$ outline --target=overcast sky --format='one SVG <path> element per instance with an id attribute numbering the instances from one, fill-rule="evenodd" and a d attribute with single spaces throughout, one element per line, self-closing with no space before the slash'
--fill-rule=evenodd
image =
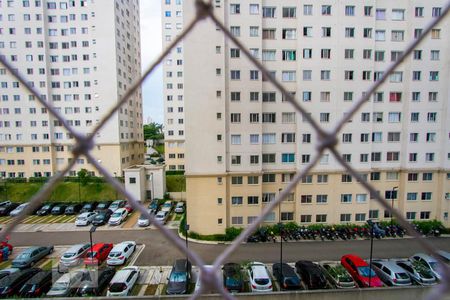
<path id="1" fill-rule="evenodd" d="M 140 13 L 141 35 L 141 48 L 142 70 L 146 70 L 149 66 L 156 58 L 162 49 L 161 26 L 161 0 L 140 0 Z M 162 87 L 162 70 L 160 66 L 158 69 L 147 78 L 142 87 L 143 97 L 143 117 L 144 124 L 148 123 L 149 118 L 158 123 L 163 123 L 163 110 Z"/>

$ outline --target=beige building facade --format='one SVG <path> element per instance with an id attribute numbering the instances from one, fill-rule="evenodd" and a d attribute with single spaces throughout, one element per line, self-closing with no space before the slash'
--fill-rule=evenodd
<path id="1" fill-rule="evenodd" d="M 32 86 L 66 118 L 68 124 L 81 134 L 89 134 L 140 74 L 140 30 L 138 1 L 1 1 L 0 6 L 0 54 L 13 64 Z M 2 116 L 0 122 L 0 175 L 7 178 L 20 177 L 48 177 L 63 169 L 72 158 L 74 139 L 54 117 L 2 66 L 0 66 L 1 101 L 0 108 Z M 98 162 L 116 176 L 121 176 L 124 168 L 144 161 L 144 151 L 142 125 L 142 95 L 139 89 L 111 118 L 95 137 L 95 146 L 92 152 Z M 80 157 L 70 175 L 74 176 L 79 169 L 85 168 L 93 175 L 100 175 L 84 157 Z"/>
<path id="2" fill-rule="evenodd" d="M 188 222 L 193 231 L 203 234 L 221 233 L 229 226 L 244 227 L 251 223 L 288 182 L 311 161 L 316 153 L 316 132 L 247 59 L 241 50 L 231 43 L 210 20 L 199 24 L 184 42 L 184 81 Z M 410 42 L 419 35 L 426 24 L 441 13 L 445 1 L 297 1 L 291 0 L 241 1 L 213 0 L 215 14 L 245 46 L 302 105 L 323 128 L 331 130 L 373 82 L 379 79 L 388 65 L 395 61 Z M 338 137 L 338 150 L 382 195 L 410 221 L 438 219 L 449 227 L 450 180 L 449 97 L 449 22 L 447 18 L 426 37 L 424 41 L 389 78 L 343 128 Z M 318 164 L 281 205 L 281 216 L 276 208 L 265 220 L 265 224 L 293 221 L 303 225 L 317 223 L 330 224 L 349 223 L 364 224 L 368 219 L 390 220 L 390 215 L 337 162 L 327 151 Z M 193 4 L 186 1 L 182 7 L 185 24 L 195 16 Z"/>

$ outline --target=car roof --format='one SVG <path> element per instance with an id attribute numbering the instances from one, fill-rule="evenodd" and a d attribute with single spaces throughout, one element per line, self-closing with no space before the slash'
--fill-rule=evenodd
<path id="1" fill-rule="evenodd" d="M 115 213 L 119 213 L 125 211 L 127 211 L 126 208 L 120 208 L 115 211 L 113 212 Z"/>
<path id="2" fill-rule="evenodd" d="M 253 274 L 255 278 L 264 278 L 268 277 L 268 273 L 265 267 L 265 265 L 261 264 L 252 264 L 251 267 Z"/>
<path id="3" fill-rule="evenodd" d="M 86 243 L 84 244 L 78 244 L 74 245 L 64 252 L 64 253 L 71 252 L 78 252 L 79 249 L 82 248 L 87 245 L 89 246 L 90 245 Z"/>
<path id="4" fill-rule="evenodd" d="M 135 243 L 131 241 L 125 241 L 123 242 L 122 242 L 118 244 L 116 244 L 113 248 L 111 252 L 116 251 L 122 251 L 128 244 Z"/>
<path id="5" fill-rule="evenodd" d="M 124 282 L 129 275 L 132 271 L 138 271 L 139 269 L 138 267 L 132 266 L 128 266 L 116 272 L 113 278 L 110 283 L 120 282 Z"/>
<path id="6" fill-rule="evenodd" d="M 112 204 L 116 204 L 124 202 L 126 200 L 116 200 L 112 202 Z"/>
<path id="7" fill-rule="evenodd" d="M 175 261 L 174 266 L 174 270 L 178 272 L 181 271 L 185 271 L 186 269 L 186 259 L 179 259 Z M 187 261 L 189 265 L 190 265 L 190 261 Z"/>
<path id="8" fill-rule="evenodd" d="M 380 263 L 381 265 L 386 267 L 395 273 L 404 273 L 406 272 L 393 261 L 373 261 L 373 263 Z"/>
<path id="9" fill-rule="evenodd" d="M 417 253 L 413 255 L 413 257 L 416 256 L 420 257 L 426 261 L 429 262 L 437 262 L 435 258 L 434 258 L 429 255 L 422 253 Z"/>
<path id="10" fill-rule="evenodd" d="M 12 273 L 9 275 L 0 279 L 0 286 L 2 286 L 3 287 L 8 285 L 22 275 L 22 274 L 31 272 L 32 270 L 36 270 L 36 268 L 30 268 L 32 269 L 27 269 L 21 270 L 17 272 Z M 40 270 L 39 268 L 38 270 Z"/>
<path id="11" fill-rule="evenodd" d="M 36 284 L 40 282 L 45 278 L 53 273 L 54 273 L 56 276 L 57 272 L 53 272 L 49 270 L 43 270 L 34 275 L 31 279 L 30 279 L 25 283 L 32 284 Z"/>
<path id="12" fill-rule="evenodd" d="M 86 217 L 91 214 L 93 213 L 91 212 L 84 212 L 79 215 L 77 216 L 80 217 Z"/>
<path id="13" fill-rule="evenodd" d="M 352 254 L 346 254 L 348 255 L 344 255 L 343 258 L 348 258 L 354 263 L 356 267 L 364 266 L 368 266 L 368 265 L 363 259 L 356 255 Z"/>
<path id="14" fill-rule="evenodd" d="M 33 251 L 38 249 L 42 247 L 40 246 L 34 246 L 27 248 L 20 253 L 26 253 L 33 252 Z"/>
<path id="15" fill-rule="evenodd" d="M 105 245 L 107 244 L 105 243 L 97 243 L 93 245 L 92 250 L 95 251 L 99 250 L 101 248 Z M 89 249 L 90 251 L 90 248 Z"/>

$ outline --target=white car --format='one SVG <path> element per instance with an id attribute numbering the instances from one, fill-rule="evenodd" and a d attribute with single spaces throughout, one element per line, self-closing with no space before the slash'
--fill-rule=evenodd
<path id="1" fill-rule="evenodd" d="M 119 208 L 112 214 L 108 222 L 109 225 L 120 225 L 126 218 L 128 214 L 128 211 L 124 208 Z"/>
<path id="2" fill-rule="evenodd" d="M 161 211 L 165 211 L 170 212 L 172 209 L 173 204 L 172 201 L 169 200 L 167 201 L 162 205 L 161 210 Z"/>
<path id="3" fill-rule="evenodd" d="M 416 261 L 420 263 L 430 270 L 435 277 L 439 280 L 441 280 L 442 276 L 439 272 L 439 267 L 438 263 L 436 259 L 426 254 L 422 253 L 418 253 L 412 256 L 411 256 L 409 260 L 412 261 Z"/>
<path id="4" fill-rule="evenodd" d="M 140 274 L 139 267 L 133 266 L 129 266 L 122 269 L 115 274 L 113 278 L 110 282 L 107 293 L 107 297 L 114 296 L 118 296 L 120 297 L 127 296 L 131 291 L 138 279 Z"/>
<path id="5" fill-rule="evenodd" d="M 28 203 L 25 203 L 21 204 L 13 210 L 10 212 L 10 216 L 13 217 L 14 217 L 20 214 L 28 205 Z"/>
<path id="6" fill-rule="evenodd" d="M 78 244 L 73 246 L 63 253 L 63 254 L 60 259 L 60 265 L 64 267 L 69 267 L 76 266 L 82 263 L 84 258 L 90 247 L 90 244 L 86 243 L 88 244 Z"/>
<path id="7" fill-rule="evenodd" d="M 174 209 L 175 213 L 182 213 L 184 212 L 184 208 L 185 206 L 184 202 L 179 202 L 176 204 L 175 211 Z"/>
<path id="8" fill-rule="evenodd" d="M 141 214 L 138 219 L 138 222 L 137 223 L 139 227 L 145 227 L 150 225 L 150 221 L 147 217 L 142 214 Z M 150 210 L 148 210 L 149 214 L 151 213 Z"/>
<path id="9" fill-rule="evenodd" d="M 132 241 L 126 241 L 115 245 L 111 251 L 110 252 L 107 259 L 107 264 L 111 266 L 123 265 L 132 255 L 136 249 L 136 242 Z"/>
<path id="10" fill-rule="evenodd" d="M 94 219 L 97 214 L 94 212 L 85 212 L 81 214 L 76 218 L 75 223 L 76 226 L 86 226 L 90 224 Z"/>
<path id="11" fill-rule="evenodd" d="M 272 282 L 266 267 L 263 263 L 257 262 L 252 262 L 248 267 L 247 272 L 250 283 L 250 287 L 252 292 L 269 292 L 273 290 L 272 286 Z"/>
<path id="12" fill-rule="evenodd" d="M 155 220 L 161 222 L 159 223 L 165 224 L 167 220 L 169 213 L 168 211 L 162 211 L 162 210 L 158 212 L 155 217 Z"/>

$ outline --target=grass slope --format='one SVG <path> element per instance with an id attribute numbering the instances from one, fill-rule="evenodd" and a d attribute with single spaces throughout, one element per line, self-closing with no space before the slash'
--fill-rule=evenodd
<path id="1" fill-rule="evenodd" d="M 184 188 L 186 184 L 184 175 L 167 175 L 166 177 L 166 181 L 167 191 L 170 192 L 178 192 L 185 191 L 185 188 Z"/>

